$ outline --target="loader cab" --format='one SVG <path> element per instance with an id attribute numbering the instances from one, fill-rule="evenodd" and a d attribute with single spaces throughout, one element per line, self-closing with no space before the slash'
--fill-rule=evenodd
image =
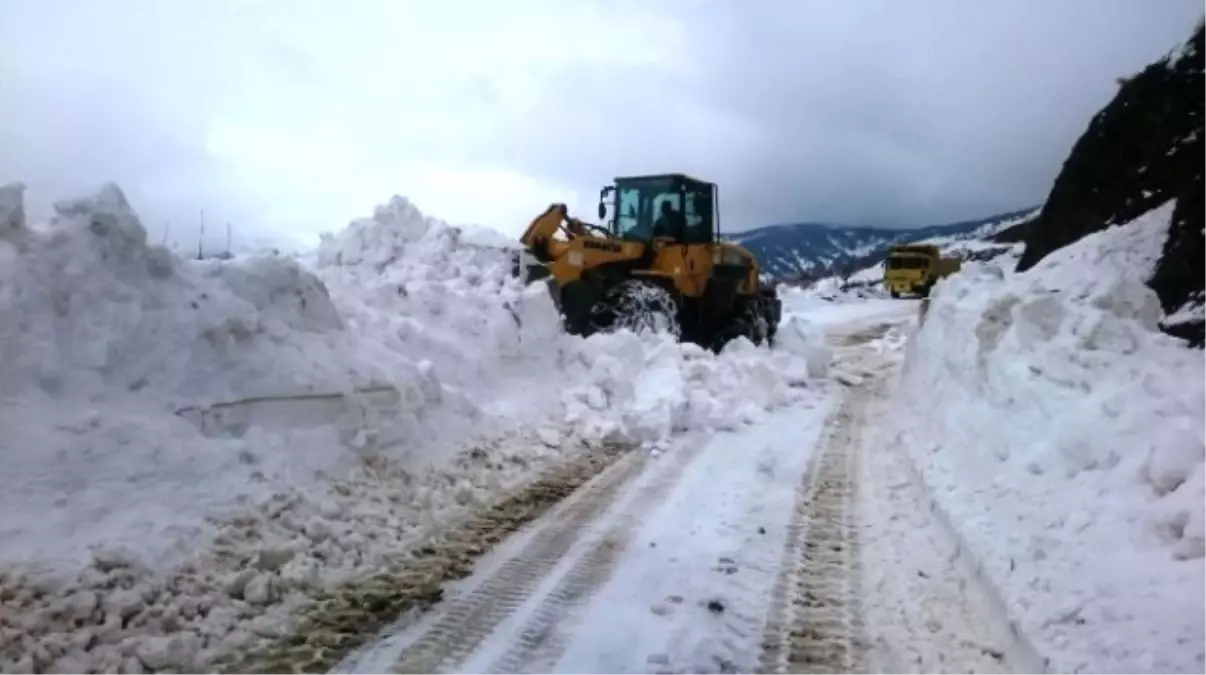
<path id="1" fill-rule="evenodd" d="M 680 174 L 659 175 L 617 178 L 614 185 L 605 187 L 600 193 L 599 218 L 605 221 L 607 214 L 606 196 L 612 195 L 612 218 L 608 225 L 612 233 L 621 240 L 647 242 L 656 237 L 665 237 L 682 244 L 709 244 L 719 239 L 716 213 L 716 185 Z"/>

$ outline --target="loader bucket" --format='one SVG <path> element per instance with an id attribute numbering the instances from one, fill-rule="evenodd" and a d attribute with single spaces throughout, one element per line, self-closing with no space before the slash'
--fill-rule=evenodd
<path id="1" fill-rule="evenodd" d="M 546 265 L 540 262 L 525 251 L 516 251 L 512 257 L 511 276 L 519 279 L 525 283 L 528 283 L 549 277 L 550 271 Z"/>

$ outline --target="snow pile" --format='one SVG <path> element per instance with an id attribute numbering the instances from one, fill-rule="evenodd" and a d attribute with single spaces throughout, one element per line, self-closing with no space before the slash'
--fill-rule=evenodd
<path id="1" fill-rule="evenodd" d="M 657 445 L 688 425 L 727 429 L 793 400 L 792 387 L 824 373 L 825 352 L 803 349 L 768 352 L 736 342 L 717 356 L 657 333 L 638 335 L 628 331 L 596 335 L 586 340 L 563 334 L 557 309 L 543 282 L 525 286 L 511 275 L 512 249 L 478 243 L 480 236 L 464 242 L 462 230 L 425 215 L 405 198 L 397 197 L 369 218 L 357 221 L 341 234 L 325 237 L 317 258 L 317 270 L 339 300 L 350 327 L 402 354 L 423 353 L 440 375 L 441 382 L 454 391 L 472 392 L 487 412 L 531 424 L 547 424 L 592 442 L 607 440 Z M 816 331 L 801 325 L 786 332 L 799 342 L 801 332 Z"/>
<path id="2" fill-rule="evenodd" d="M 1171 202 L 1133 222 L 1098 232 L 1045 258 L 1032 270 L 1014 275 L 974 263 L 938 286 L 918 333 L 909 344 L 899 396 L 903 431 L 897 441 L 906 443 L 936 498 L 1040 652 L 1051 659 L 1052 671 L 1199 671 L 1203 668 L 1204 520 L 1204 410 L 1206 403 L 1203 354 L 1158 331 L 1161 309 L 1155 293 L 1145 286 L 1167 237 Z"/>
<path id="3" fill-rule="evenodd" d="M 547 371 L 548 363 L 539 360 L 558 341 L 558 316 L 551 302 L 545 305 L 536 289 L 525 289 L 511 274 L 512 252 L 508 249 L 463 240 L 463 230 L 424 214 L 405 198 L 395 196 L 388 204 L 378 207 L 373 217 L 354 221 L 341 233 L 323 236 L 314 267 L 338 301 L 350 332 L 393 353 L 429 360 L 448 386 L 470 390 L 478 401 L 503 401 L 500 390 L 528 373 Z M 548 414 L 546 402 L 530 395 L 534 414 Z"/>
<path id="4" fill-rule="evenodd" d="M 6 356 L 0 367 L 0 386 L 6 394 L 28 393 L 77 400 L 153 391 L 161 408 L 179 403 L 309 391 L 319 387 L 339 389 L 410 378 L 399 376 L 399 364 L 359 350 L 342 331 L 342 320 L 321 281 L 288 258 L 263 258 L 229 263 L 182 260 L 163 247 L 149 245 L 142 225 L 117 187 L 109 184 L 92 197 L 56 203 L 56 215 L 44 229 L 11 228 L 0 242 L 6 262 L 0 270 L 0 309 L 7 319 L 0 327 L 0 348 Z"/>
<path id="5" fill-rule="evenodd" d="M 829 355 L 821 342 L 819 332 L 797 320 L 784 325 L 785 343 L 769 354 L 743 337 L 731 342 L 717 355 L 690 344 L 678 344 L 666 334 L 637 335 L 628 331 L 596 335 L 576 343 L 564 352 L 566 372 L 580 370 L 586 374 L 585 381 L 562 394 L 568 423 L 575 425 L 586 439 L 627 441 L 658 447 L 674 432 L 688 429 L 729 430 L 766 419 L 768 412 L 797 401 L 802 395 L 798 388 L 826 374 Z"/>
<path id="6" fill-rule="evenodd" d="M 6 431 L 0 445 L 6 470 L 0 473 L 0 530 L 7 539 L 1 562 L 23 562 L 68 569 L 89 559 L 88 546 L 97 542 L 134 547 L 153 566 L 173 564 L 214 529 L 205 520 L 215 507 L 242 499 L 260 499 L 346 473 L 369 455 L 404 461 L 415 453 L 470 436 L 483 428 L 470 422 L 477 408 L 443 387 L 430 364 L 351 333 L 320 279 L 285 257 L 201 262 L 180 259 L 164 248 L 148 245 L 144 229 L 117 186 L 108 185 L 89 198 L 60 202 L 49 226 L 31 229 L 22 221 L 19 185 L 3 190 L 5 233 L 0 240 L 0 354 L 0 426 Z"/>
<path id="7" fill-rule="evenodd" d="M 368 459 L 347 474 L 314 487 L 297 486 L 275 492 L 269 499 L 234 502 L 209 514 L 215 528 L 210 546 L 194 552 L 185 562 L 168 568 L 150 567 L 141 552 L 116 542 L 94 547 L 85 565 L 72 575 L 31 575 L 0 571 L 0 668 L 5 672 L 205 672 L 218 656 L 251 648 L 264 639 L 281 636 L 293 629 L 296 612 L 317 594 L 350 580 L 379 572 L 386 562 L 434 534 L 447 519 L 529 480 L 532 472 L 546 467 L 561 454 L 522 437 L 482 446 L 450 467 L 412 472 L 380 459 Z"/>

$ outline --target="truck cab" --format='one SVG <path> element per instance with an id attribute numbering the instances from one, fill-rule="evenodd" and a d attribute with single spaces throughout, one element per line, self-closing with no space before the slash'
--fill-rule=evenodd
<path id="1" fill-rule="evenodd" d="M 903 293 L 927 297 L 937 280 L 959 271 L 962 262 L 957 258 L 943 258 L 939 246 L 927 244 L 892 245 L 884 265 L 884 283 L 892 298 L 900 297 Z"/>

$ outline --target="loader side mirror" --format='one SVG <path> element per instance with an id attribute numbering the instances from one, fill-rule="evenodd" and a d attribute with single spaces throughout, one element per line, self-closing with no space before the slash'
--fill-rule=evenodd
<path id="1" fill-rule="evenodd" d="M 606 215 L 606 206 L 603 201 L 598 202 L 597 215 L 599 220 L 603 220 Z"/>

